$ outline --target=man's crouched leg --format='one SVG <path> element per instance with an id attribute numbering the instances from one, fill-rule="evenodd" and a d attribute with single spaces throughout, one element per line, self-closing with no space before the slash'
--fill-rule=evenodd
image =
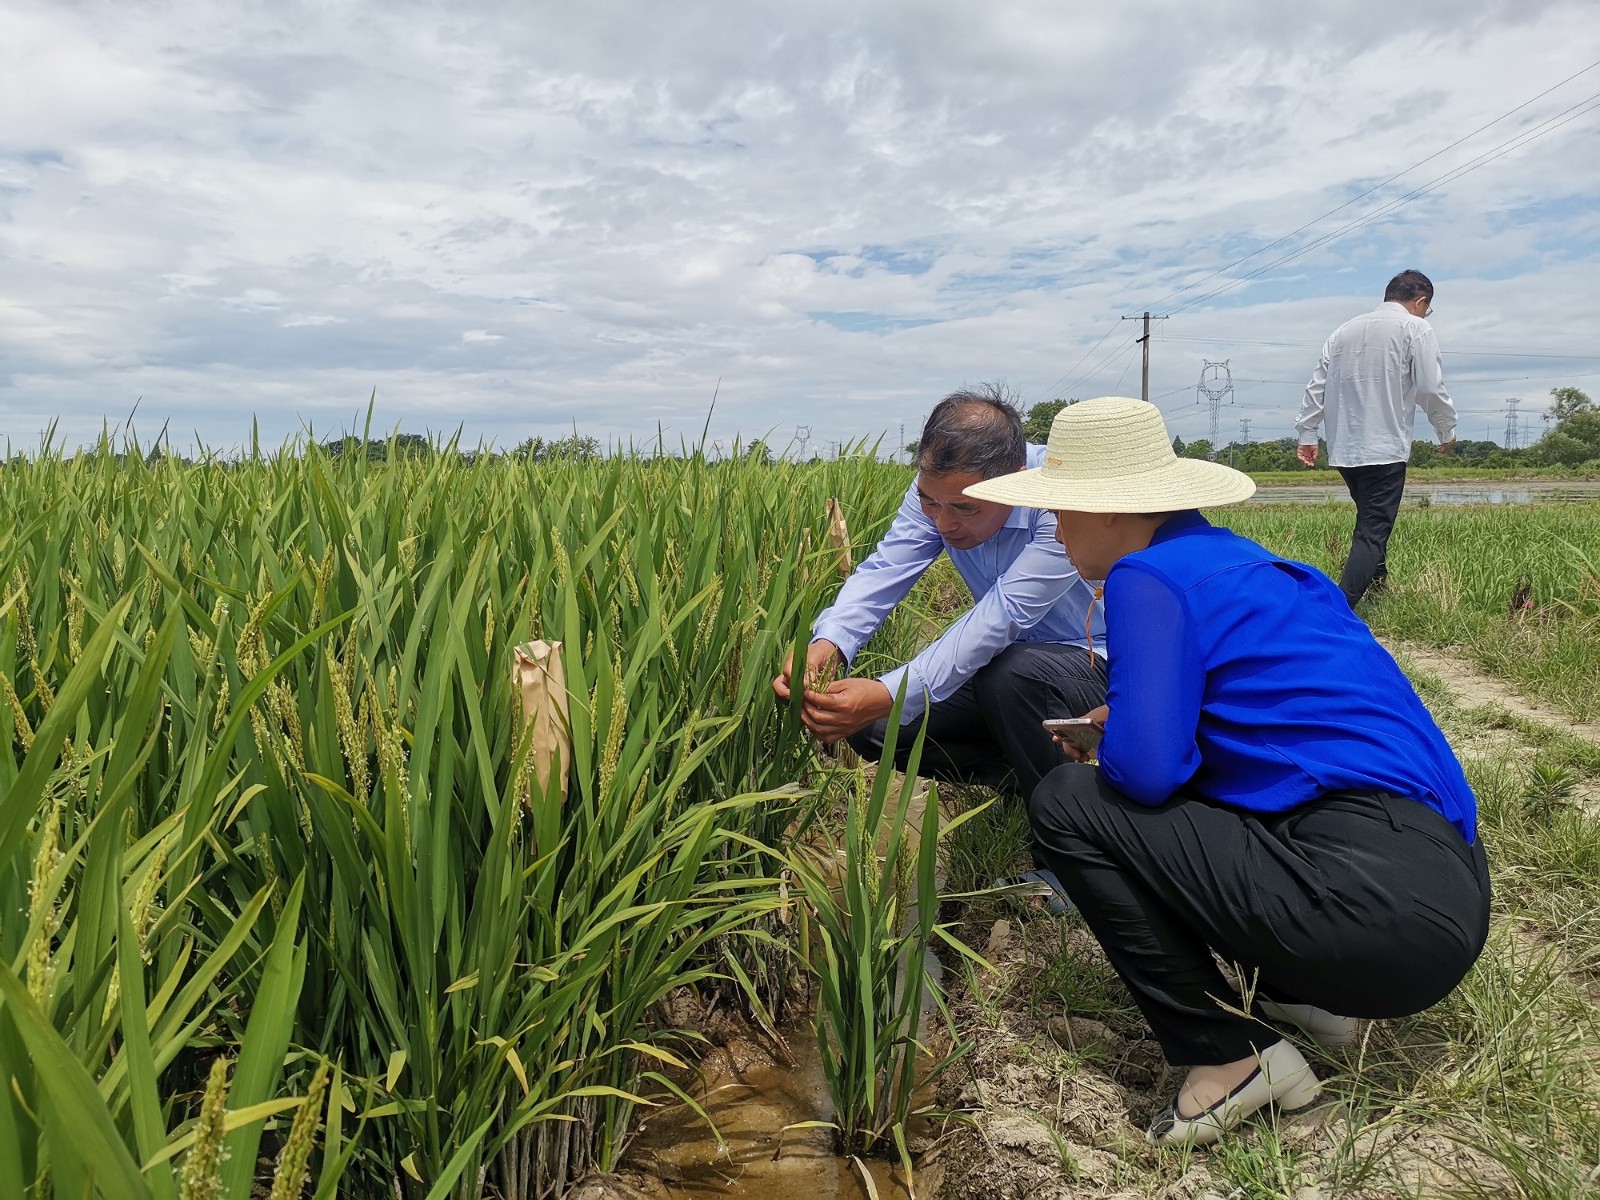
<path id="1" fill-rule="evenodd" d="M 920 768 L 922 774 L 939 780 L 983 785 L 1027 797 L 1047 771 L 1069 760 L 1041 727 L 1047 717 L 1078 716 L 1104 703 L 1107 683 L 1104 659 L 1091 660 L 1082 648 L 1049 643 L 1014 643 L 945 700 L 931 705 L 927 712 L 927 735 Z M 886 739 L 887 721 L 880 720 L 851 736 L 848 743 L 866 760 L 880 761 Z M 904 769 L 919 729 L 916 720 L 901 727 L 895 751 L 896 767 Z"/>

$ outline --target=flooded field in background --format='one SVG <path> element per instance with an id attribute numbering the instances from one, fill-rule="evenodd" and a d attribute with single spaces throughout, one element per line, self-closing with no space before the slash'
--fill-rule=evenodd
<path id="1" fill-rule="evenodd" d="M 1549 483 L 1531 482 L 1502 484 L 1489 482 L 1431 483 L 1407 482 L 1403 505 L 1435 504 L 1440 505 L 1528 505 L 1569 503 L 1600 499 L 1600 482 L 1574 481 Z M 1250 503 L 1308 503 L 1349 502 L 1349 494 L 1341 483 L 1323 484 L 1261 486 Z"/>

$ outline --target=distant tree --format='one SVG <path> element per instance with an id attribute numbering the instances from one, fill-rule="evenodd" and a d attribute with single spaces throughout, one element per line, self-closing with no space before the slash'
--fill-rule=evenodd
<path id="1" fill-rule="evenodd" d="M 1248 444 L 1234 448 L 1234 464 L 1238 469 L 1250 472 L 1279 471 L 1292 471 L 1298 469 L 1297 450 L 1297 439 L 1292 436 Z"/>
<path id="2" fill-rule="evenodd" d="M 169 446 L 164 444 L 153 447 L 146 455 L 145 462 L 147 467 L 153 468 L 164 463 L 172 463 L 185 467 L 192 465 L 192 461 L 173 451 Z"/>
<path id="3" fill-rule="evenodd" d="M 1056 399 L 1035 404 L 1029 411 L 1023 423 L 1024 432 L 1027 442 L 1035 444 L 1045 444 L 1048 440 L 1051 426 L 1057 413 L 1075 401 Z"/>
<path id="4" fill-rule="evenodd" d="M 1439 465 L 1443 461 L 1449 461 L 1438 453 L 1435 443 L 1425 440 L 1412 440 L 1408 465 L 1414 468 L 1421 467 L 1425 468 Z"/>
<path id="5" fill-rule="evenodd" d="M 1591 409 L 1575 412 L 1569 416 L 1557 427 L 1559 431 L 1573 437 L 1589 446 L 1592 456 L 1600 456 L 1600 410 Z"/>
<path id="6" fill-rule="evenodd" d="M 1531 450 L 1540 461 L 1551 465 L 1576 466 L 1597 455 L 1593 449 L 1573 436 L 1558 429 L 1550 432 L 1540 439 Z"/>
<path id="7" fill-rule="evenodd" d="M 600 454 L 600 445 L 597 438 L 575 434 L 546 444 L 544 455 L 544 462 L 558 459 L 585 462 L 598 458 Z"/>
<path id="8" fill-rule="evenodd" d="M 535 436 L 524 440 L 511 451 L 510 457 L 542 463 L 558 460 L 590 461 L 600 456 L 600 444 L 596 438 L 574 434 L 569 437 L 551 441 Z"/>
<path id="9" fill-rule="evenodd" d="M 1528 454 L 1534 460 L 1555 465 L 1575 466 L 1591 459 L 1600 458 L 1600 409 L 1596 409 L 1584 394 L 1573 388 L 1555 389 L 1569 394 L 1568 415 L 1529 449 Z"/>
<path id="10" fill-rule="evenodd" d="M 1433 452 L 1432 464 L 1436 466 L 1457 465 L 1486 465 L 1490 454 L 1508 453 L 1495 442 L 1487 440 L 1466 440 L 1458 438 L 1454 453 L 1448 457 Z M 1431 448 L 1434 443 L 1427 443 Z"/>
<path id="11" fill-rule="evenodd" d="M 1184 456 L 1193 459 L 1207 459 L 1213 457 L 1213 450 L 1212 443 L 1207 439 L 1197 439 L 1187 444 L 1184 451 Z"/>
<path id="12" fill-rule="evenodd" d="M 385 462 L 389 460 L 391 443 L 396 458 L 416 458 L 436 453 L 435 448 L 428 438 L 419 434 L 397 434 L 389 439 L 363 439 L 350 435 L 330 440 L 322 445 L 332 457 L 362 456 L 371 462 Z"/>
<path id="13" fill-rule="evenodd" d="M 759 438 L 752 441 L 745 450 L 744 456 L 747 460 L 769 466 L 773 461 L 773 454 L 765 441 Z"/>
<path id="14" fill-rule="evenodd" d="M 1180 457 L 1184 455 L 1185 446 L 1183 441 L 1180 436 L 1174 435 L 1172 442 L 1172 447 L 1174 454 Z"/>
<path id="15" fill-rule="evenodd" d="M 1596 404 L 1588 395 L 1576 387 L 1565 386 L 1550 389 L 1553 400 L 1550 411 L 1550 416 L 1559 423 L 1576 414 L 1596 411 Z"/>

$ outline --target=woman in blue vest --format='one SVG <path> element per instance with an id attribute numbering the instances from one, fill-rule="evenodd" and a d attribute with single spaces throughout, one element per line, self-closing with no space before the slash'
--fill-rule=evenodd
<path id="1" fill-rule="evenodd" d="M 1327 576 L 1207 522 L 1197 509 L 1241 502 L 1255 491 L 1250 478 L 1220 464 L 1176 458 L 1158 410 L 1142 401 L 1110 397 L 1069 406 L 1055 418 L 1043 467 L 976 483 L 966 491 L 977 498 L 1056 511 L 1058 536 L 1083 579 L 1100 583 L 1111 650 L 1107 704 L 1089 715 L 1104 729 L 1097 765 L 1063 765 L 1044 778 L 1029 801 L 1036 856 L 1058 876 L 1142 1010 L 1170 1063 L 1191 1068 L 1171 1107 L 1150 1127 L 1150 1140 L 1171 1145 L 1206 1143 L 1268 1103 L 1291 1109 L 1311 1103 L 1320 1087 L 1307 1061 L 1274 1027 L 1292 1023 L 1328 1046 L 1353 1039 L 1356 1019 L 1402 1016 L 1425 1009 L 1451 991 L 1475 961 L 1487 936 L 1490 887 L 1472 793 L 1456 758 L 1409 682 Z M 1235 969 L 1243 995 L 1218 970 L 1212 952 Z"/>

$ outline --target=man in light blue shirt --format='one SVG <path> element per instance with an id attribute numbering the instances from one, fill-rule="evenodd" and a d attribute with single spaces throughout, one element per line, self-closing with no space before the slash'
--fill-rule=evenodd
<path id="1" fill-rule="evenodd" d="M 1042 464 L 1045 450 L 1026 443 L 1019 413 L 996 387 L 947 396 L 930 414 L 919 441 L 918 472 L 886 536 L 846 581 L 835 601 L 815 622 L 806 662 L 807 678 L 825 678 L 844 668 L 941 553 L 946 553 L 975 598 L 974 604 L 910 662 L 876 679 L 843 678 L 806 695 L 803 712 L 806 725 L 824 742 L 846 737 L 863 757 L 879 759 L 894 697 L 904 682 L 903 732 L 895 755 L 902 766 L 924 713 L 928 724 L 921 770 L 934 777 L 1012 788 L 1026 798 L 1046 772 L 1069 760 L 1040 726 L 1044 718 L 1078 716 L 1103 703 L 1106 685 L 1103 620 L 1092 587 L 1080 579 L 1056 540 L 1053 513 L 971 499 L 962 489 L 988 478 Z M 789 698 L 792 661 L 772 684 L 780 698 Z"/>

